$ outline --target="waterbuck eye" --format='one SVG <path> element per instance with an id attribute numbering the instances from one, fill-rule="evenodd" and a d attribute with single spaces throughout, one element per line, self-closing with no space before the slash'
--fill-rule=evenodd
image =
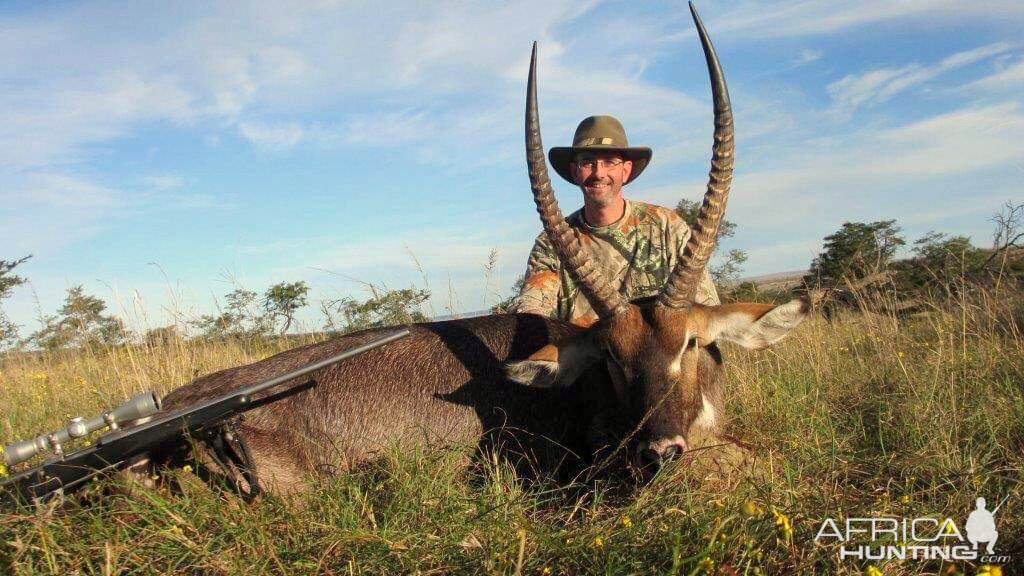
<path id="1" fill-rule="evenodd" d="M 697 347 L 698 341 L 696 337 L 691 337 L 687 343 L 686 348 L 687 349 L 692 349 Z"/>

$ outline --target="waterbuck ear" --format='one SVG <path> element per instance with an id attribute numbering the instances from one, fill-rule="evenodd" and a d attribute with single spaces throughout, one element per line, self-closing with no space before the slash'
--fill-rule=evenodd
<path id="1" fill-rule="evenodd" d="M 706 325 L 708 341 L 723 340 L 733 342 L 747 348 L 757 349 L 766 347 L 778 342 L 809 315 L 810 307 L 809 302 L 803 299 L 796 299 L 778 306 L 758 304 L 739 303 L 720 306 L 708 309 L 707 325 Z"/>
<path id="2" fill-rule="evenodd" d="M 506 364 L 505 369 L 506 375 L 510 380 L 523 385 L 546 388 L 570 386 L 584 370 L 602 358 L 601 348 L 589 334 L 584 333 L 553 344 L 548 344 L 524 360 Z"/>

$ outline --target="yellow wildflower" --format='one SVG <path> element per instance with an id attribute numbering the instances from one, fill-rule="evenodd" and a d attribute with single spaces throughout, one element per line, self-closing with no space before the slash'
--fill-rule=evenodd
<path id="1" fill-rule="evenodd" d="M 759 516 L 762 512 L 760 508 L 751 500 L 745 500 L 741 506 L 741 512 L 744 516 L 749 517 L 754 517 Z"/>
<path id="2" fill-rule="evenodd" d="M 980 566 L 976 574 L 980 576 L 1002 576 L 1002 570 L 1000 566 L 994 565 L 990 565 L 986 564 Z"/>
<path id="3" fill-rule="evenodd" d="M 2 463 L 0 463 L 0 478 L 7 477 L 8 473 L 6 466 Z"/>
<path id="4" fill-rule="evenodd" d="M 595 537 L 593 542 L 595 547 L 600 548 L 604 547 L 604 542 L 602 538 L 603 537 L 598 536 L 596 537 Z"/>
<path id="5" fill-rule="evenodd" d="M 873 565 L 868 565 L 863 572 L 864 576 L 882 576 L 883 574 L 880 569 Z"/>
<path id="6" fill-rule="evenodd" d="M 773 509 L 774 521 L 783 539 L 787 542 L 791 540 L 793 532 L 790 520 L 787 516 Z"/>
<path id="7" fill-rule="evenodd" d="M 623 527 L 627 528 L 627 529 L 632 527 L 633 523 L 630 517 L 624 515 L 621 519 L 621 523 Z"/>
<path id="8" fill-rule="evenodd" d="M 191 473 L 193 470 L 192 466 L 187 464 L 183 466 L 182 470 L 186 473 Z"/>
<path id="9" fill-rule="evenodd" d="M 903 504 L 909 504 L 910 500 L 910 496 L 905 494 L 900 497 L 900 502 Z"/>
<path id="10" fill-rule="evenodd" d="M 541 574 L 548 575 L 552 573 L 552 571 L 550 567 L 544 567 Z"/>
<path id="11" fill-rule="evenodd" d="M 710 558 L 704 557 L 706 558 L 702 559 L 698 565 L 698 568 L 704 572 L 704 573 L 711 574 L 714 568 L 714 561 Z"/>

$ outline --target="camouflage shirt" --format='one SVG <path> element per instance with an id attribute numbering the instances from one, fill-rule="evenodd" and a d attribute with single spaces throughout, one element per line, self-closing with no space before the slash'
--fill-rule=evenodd
<path id="1" fill-rule="evenodd" d="M 605 277 L 618 284 L 618 291 L 630 300 L 658 294 L 682 253 L 690 234 L 689 226 L 674 212 L 666 208 L 626 199 L 624 215 L 617 222 L 605 227 L 593 227 L 586 223 L 581 209 L 566 218 L 567 223 L 578 231 L 581 243 Z M 598 320 L 589 302 L 561 264 L 546 234 L 542 232 L 537 238 L 529 257 L 524 285 L 512 309 L 519 312 L 529 312 L 561 318 L 585 326 Z M 696 302 L 715 306 L 721 302 L 706 270 L 697 291 Z"/>

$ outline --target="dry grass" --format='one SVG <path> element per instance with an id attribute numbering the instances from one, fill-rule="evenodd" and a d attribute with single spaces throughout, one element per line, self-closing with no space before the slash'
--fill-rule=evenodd
<path id="1" fill-rule="evenodd" d="M 197 483 L 191 474 L 168 470 L 167 475 L 181 480 L 181 490 L 155 489 L 135 499 L 115 494 L 41 517 L 27 509 L 0 518 L 0 570 L 15 574 L 132 573 L 258 574 L 372 573 L 675 574 L 856 574 L 870 568 L 867 562 L 837 560 L 836 546 L 812 543 L 822 519 L 853 516 L 952 517 L 961 525 L 979 494 L 995 501 L 1012 494 L 997 517 L 1000 554 L 1014 555 L 1005 575 L 1024 567 L 1024 482 L 1020 479 L 1024 460 L 1024 340 L 1021 335 L 1022 295 L 974 290 L 959 300 L 929 303 L 925 312 L 906 318 L 867 313 L 844 313 L 830 322 L 815 317 L 776 348 L 759 352 L 726 349 L 729 378 L 728 430 L 757 446 L 757 472 L 740 477 L 706 477 L 683 467 L 669 467 L 652 484 L 638 489 L 611 477 L 586 485 L 525 487 L 498 461 L 467 471 L 458 466 L 459 453 L 396 455 L 376 467 L 332 479 L 298 503 L 265 498 L 248 505 Z M 5 358 L 0 365 L 0 442 L 58 427 L 68 416 L 94 413 L 136 392 L 152 388 L 160 392 L 205 372 L 252 361 L 297 342 L 287 344 L 173 343 L 166 346 Z M 909 560 L 871 563 L 885 575 L 976 573 L 979 568 L 961 563 Z"/>

